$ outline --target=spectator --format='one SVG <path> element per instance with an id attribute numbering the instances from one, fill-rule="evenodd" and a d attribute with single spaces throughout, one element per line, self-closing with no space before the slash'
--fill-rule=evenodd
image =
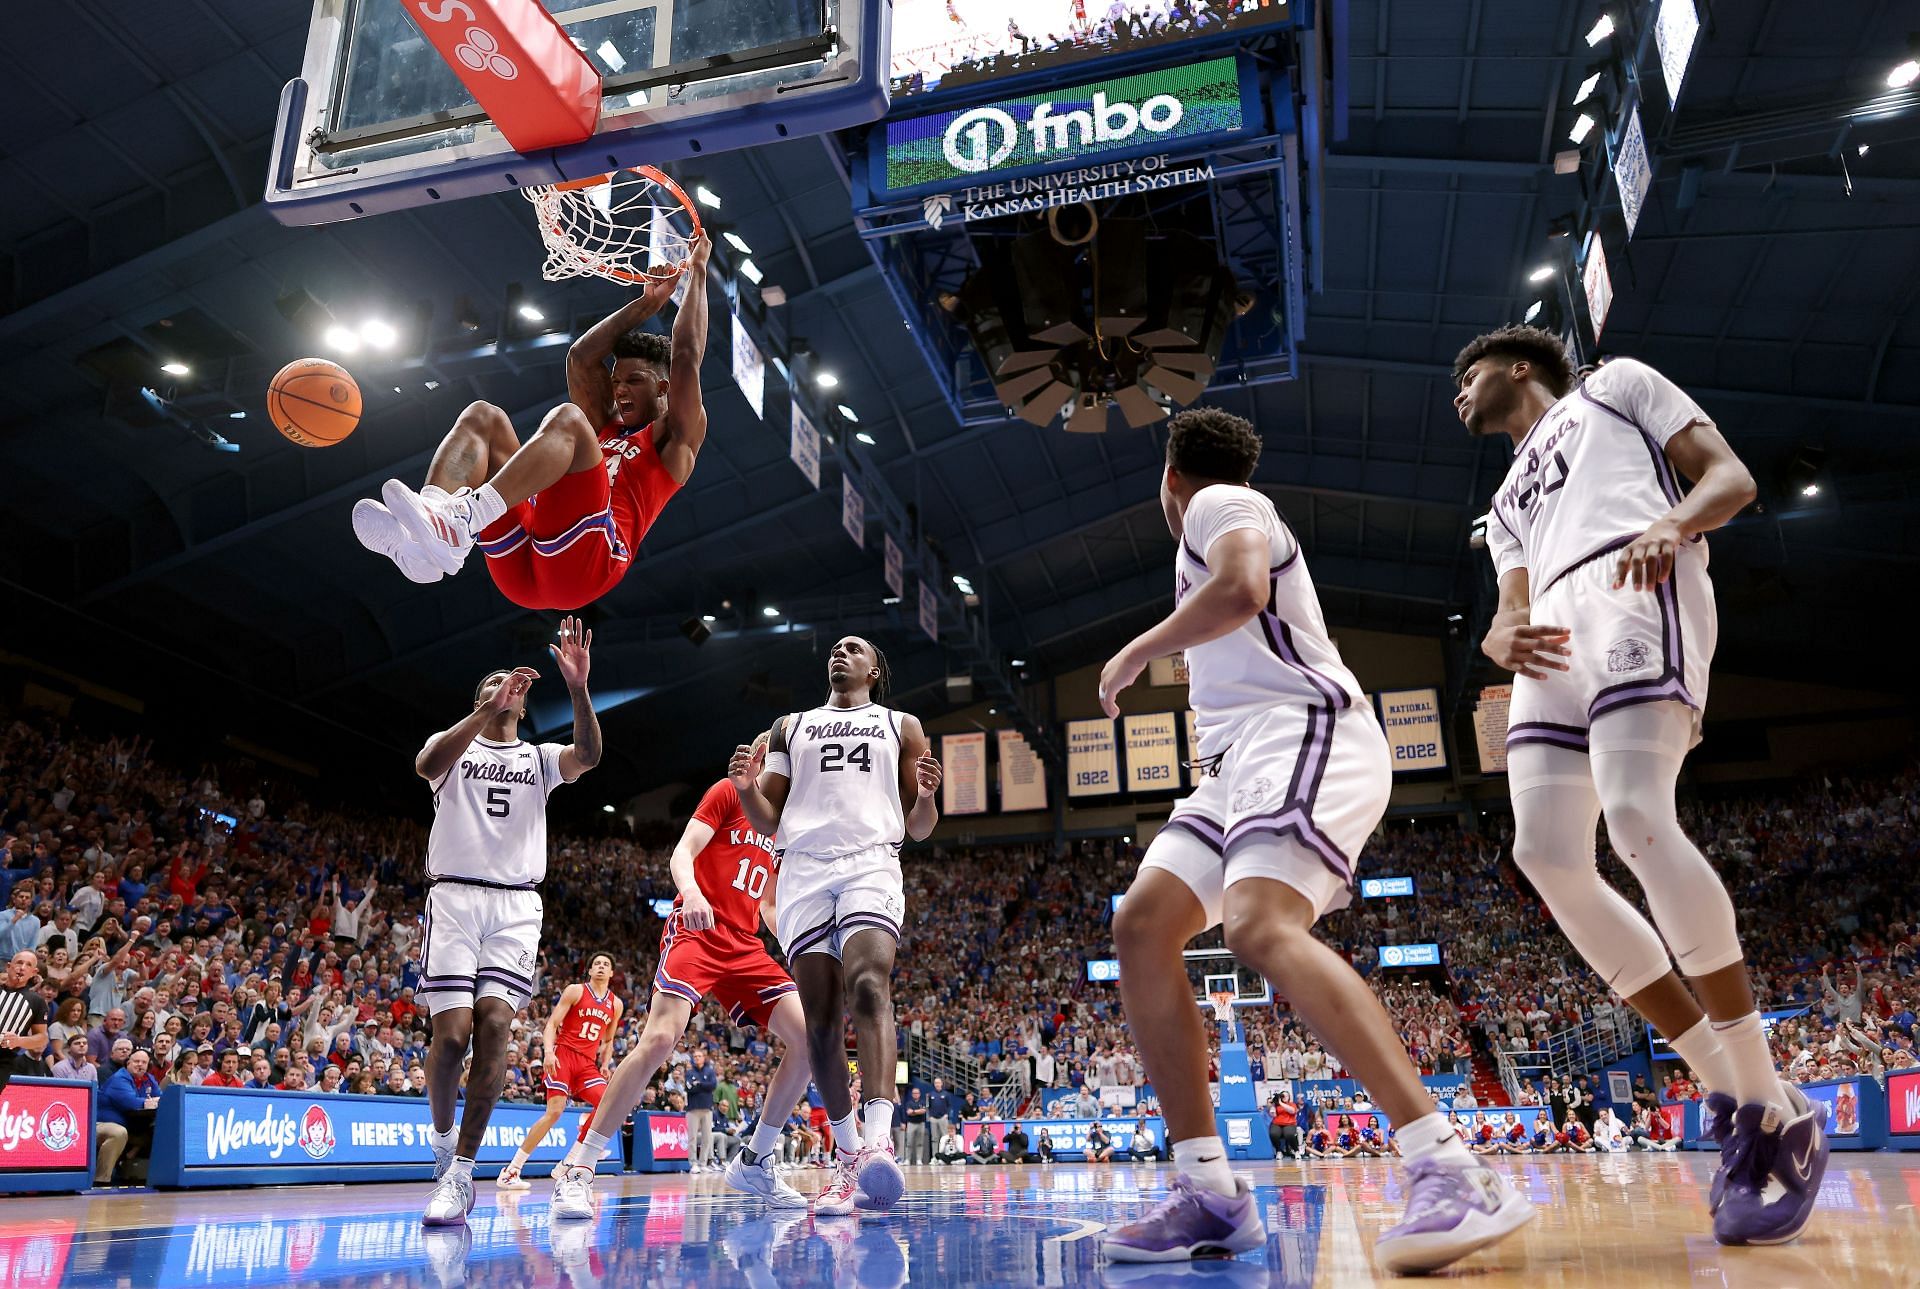
<path id="1" fill-rule="evenodd" d="M 999 1162 L 1022 1164 L 1032 1161 L 1034 1157 L 1030 1151 L 1030 1140 L 1025 1132 L 1020 1120 L 1016 1119 L 1009 1127 L 1003 1139 L 1001 1151 L 998 1156 Z"/>
<path id="2" fill-rule="evenodd" d="M 689 1149 L 692 1171 L 698 1173 L 708 1168 L 713 1147 L 712 1130 L 714 1097 L 718 1082 L 716 1070 L 709 1064 L 704 1046 L 695 1046 L 685 1078 Z"/>
<path id="3" fill-rule="evenodd" d="M 1043 1127 L 1039 1130 L 1036 1148 L 1038 1161 L 1043 1164 L 1052 1164 L 1056 1161 L 1054 1144 L 1047 1129 Z"/>
<path id="4" fill-rule="evenodd" d="M 953 1130 L 953 1099 L 947 1090 L 944 1079 L 936 1076 L 932 1084 L 932 1092 L 928 1099 L 928 1125 L 930 1134 L 936 1139 L 943 1139 Z"/>
<path id="5" fill-rule="evenodd" d="M 1113 1140 L 1101 1121 L 1096 1120 L 1089 1126 L 1087 1138 L 1087 1158 L 1089 1162 L 1111 1162 L 1114 1156 Z"/>
<path id="6" fill-rule="evenodd" d="M 968 1158 L 970 1164 L 990 1164 L 999 1161 L 999 1152 L 993 1134 L 991 1125 L 982 1123 Z"/>
<path id="7" fill-rule="evenodd" d="M 38 946 L 42 921 L 34 914 L 35 884 L 30 878 L 16 882 L 12 890 L 9 909 L 0 912 L 0 955 L 9 958 L 24 950 L 31 951 Z"/>
<path id="8" fill-rule="evenodd" d="M 201 1079 L 200 1086 L 222 1088 L 239 1088 L 245 1085 L 240 1069 L 241 1054 L 239 1049 L 230 1049 L 220 1054 L 218 1068 Z M 211 1046 L 203 1050 L 211 1054 Z"/>
<path id="9" fill-rule="evenodd" d="M 72 1033 L 67 1042 L 63 1058 L 53 1065 L 51 1073 L 52 1078 L 97 1083 L 99 1079 L 98 1071 L 88 1058 L 88 1035 L 83 1031 Z"/>
<path id="10" fill-rule="evenodd" d="M 130 1056 L 126 1065 L 108 1080 L 101 1093 L 98 1114 L 103 1121 L 121 1126 L 125 1134 L 121 1152 L 115 1160 L 96 1159 L 96 1185 L 108 1185 L 116 1164 L 142 1160 L 150 1148 L 161 1087 L 148 1071 L 149 1053 L 136 1050 Z"/>
<path id="11" fill-rule="evenodd" d="M 1162 1157 L 1143 1117 L 1136 1121 L 1129 1143 L 1128 1156 L 1134 1162 L 1157 1161 Z"/>
<path id="12" fill-rule="evenodd" d="M 1269 1100 L 1271 1115 L 1269 1126 L 1270 1141 L 1278 1158 L 1290 1155 L 1298 1157 L 1300 1153 L 1300 1135 L 1298 1125 L 1299 1106 L 1282 1093 L 1275 1093 Z"/>
<path id="13" fill-rule="evenodd" d="M 931 1148 L 928 1125 L 929 1113 L 928 1103 L 919 1086 L 910 1087 L 903 1109 L 906 1133 L 905 1162 L 924 1164 L 930 1162 Z"/>
<path id="14" fill-rule="evenodd" d="M 952 1165 L 964 1163 L 966 1155 L 960 1138 L 950 1124 L 940 1137 L 933 1157 L 937 1163 L 943 1165 Z"/>

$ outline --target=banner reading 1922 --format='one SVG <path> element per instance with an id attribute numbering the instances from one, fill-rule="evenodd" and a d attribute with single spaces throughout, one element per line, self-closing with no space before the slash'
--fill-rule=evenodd
<path id="1" fill-rule="evenodd" d="M 1257 95 L 1243 95 L 1243 75 L 1238 59 L 1229 55 L 1147 73 L 1086 83 L 886 123 L 883 150 L 876 150 L 870 182 L 874 191 L 892 196 L 945 188 L 992 186 L 1018 175 L 1071 167 L 1070 184 L 1143 180 L 1134 167 L 1087 162 L 1184 148 L 1199 140 L 1250 134 L 1258 122 L 1250 119 L 1244 104 Z M 1019 193 L 980 193 L 980 201 Z"/>

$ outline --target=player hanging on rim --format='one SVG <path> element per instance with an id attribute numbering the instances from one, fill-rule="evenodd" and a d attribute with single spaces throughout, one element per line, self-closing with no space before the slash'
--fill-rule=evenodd
<path id="1" fill-rule="evenodd" d="M 816 1216 L 885 1212 L 898 1202 L 906 1181 L 892 1153 L 891 1133 L 897 1038 L 889 984 L 905 905 L 899 851 L 906 835 L 923 841 L 936 825 L 941 769 L 917 717 L 882 706 L 889 674 L 884 654 L 866 639 L 848 635 L 832 646 L 828 667 L 830 693 L 824 706 L 786 717 L 770 731 L 770 743 L 738 747 L 728 769 L 747 819 L 779 845 L 776 933 L 788 956 L 804 1010 L 814 1080 L 831 1122 L 837 1166 L 831 1183 L 813 1202 Z M 857 1116 L 845 1059 L 844 1018 L 850 1014 L 855 1029 L 859 1072 L 869 1099 Z"/>
<path id="2" fill-rule="evenodd" d="M 428 896 L 418 995 L 425 997 L 433 1020 L 426 1063 L 436 1184 L 422 1219 L 429 1226 L 464 1224 L 474 1204 L 473 1164 L 503 1084 L 512 1017 L 531 998 L 543 910 L 537 887 L 547 871 L 546 800 L 557 785 L 574 782 L 602 759 L 601 733 L 587 688 L 592 634 L 570 616 L 561 624 L 558 646 L 549 646 L 573 703 L 573 742 L 529 745 L 517 736 L 527 694 L 538 673 L 527 667 L 492 672 L 480 682 L 470 715 L 430 739 L 416 758 L 416 772 L 432 786 L 435 813 L 427 853 Z M 473 1057 L 460 1103 L 461 1072 L 470 1043 Z"/>
<path id="3" fill-rule="evenodd" d="M 624 1011 L 624 1003 L 610 991 L 615 962 L 607 952 L 597 952 L 590 958 L 587 981 L 567 986 L 547 1020 L 544 1037 L 546 1109 L 527 1134 L 509 1165 L 499 1174 L 496 1185 L 503 1190 L 530 1190 L 521 1174 L 531 1154 L 562 1115 L 570 1096 L 597 1109 L 606 1091 L 615 1034 Z M 577 1139 L 583 1139 L 591 1123 L 591 1114 L 582 1119 Z"/>
<path id="4" fill-rule="evenodd" d="M 1263 446 L 1248 422 L 1216 409 L 1194 409 L 1171 419 L 1160 501 L 1177 549 L 1174 612 L 1107 662 L 1099 686 L 1103 711 L 1117 717 L 1117 698 L 1155 658 L 1185 650 L 1199 738 L 1199 781 L 1154 839 L 1113 922 L 1125 1014 L 1163 1109 L 1177 1175 L 1170 1194 L 1142 1219 L 1108 1232 L 1107 1255 L 1119 1261 L 1177 1261 L 1260 1249 L 1267 1237 L 1253 1194 L 1230 1169 L 1208 1094 L 1208 1046 L 1181 952 L 1190 938 L 1220 923 L 1229 951 L 1272 983 L 1396 1125 L 1409 1168 L 1407 1219 L 1377 1240 L 1377 1252 L 1391 1270 L 1434 1270 L 1512 1232 L 1534 1215 L 1527 1201 L 1471 1157 L 1424 1088 L 1380 1001 L 1347 961 L 1310 934 L 1317 918 L 1348 903 L 1356 855 L 1382 819 L 1392 786 L 1388 745 L 1357 682 L 1331 642 L 1298 542 L 1267 497 L 1247 485 Z"/>
<path id="5" fill-rule="evenodd" d="M 731 1021 L 773 1032 L 787 1048 L 760 1104 L 761 1116 L 745 1148 L 728 1163 L 725 1181 L 734 1188 L 760 1197 L 776 1208 L 806 1208 L 806 1198 L 774 1173 L 785 1115 L 773 1107 L 791 1107 L 805 1094 L 810 1078 L 805 1022 L 792 978 L 771 958 L 756 931 L 772 900 L 773 840 L 749 824 L 732 781 L 723 778 L 706 792 L 672 854 L 669 867 L 678 893 L 663 931 L 647 1022 L 639 1041 L 615 1069 L 604 1100 L 555 1175 L 554 1218 L 592 1218 L 593 1163 L 641 1099 L 654 1073 L 665 1063 L 703 996 L 711 995 L 728 1008 Z"/>
<path id="6" fill-rule="evenodd" d="M 1810 1219 L 1828 1158 L 1823 1108 L 1778 1076 L 1753 996 L 1732 902 L 1716 873 L 1678 824 L 1674 792 L 1685 755 L 1698 741 L 1717 626 L 1704 534 L 1729 522 L 1757 495 L 1751 476 L 1706 413 L 1666 377 L 1634 359 L 1615 359 L 1578 383 L 1562 342 L 1548 332 L 1518 325 L 1478 337 L 1455 357 L 1456 411 L 1471 434 L 1511 437 L 1516 458 L 1493 501 L 1486 542 L 1499 576 L 1499 607 L 1482 646 L 1486 655 L 1515 674 L 1507 744 L 1515 827 L 1514 858 L 1587 962 L 1663 1035 L 1708 1087 L 1709 1132 L 1723 1150 L 1709 1194 L 1716 1239 L 1727 1244 L 1778 1243 L 1793 1239 Z M 1642 885 L 1654 925 L 1600 877 L 1595 860 L 1595 824 L 1604 815 L 1613 849 Z M 1683 496 L 1677 476 L 1695 481 Z"/>
<path id="7" fill-rule="evenodd" d="M 689 479 L 707 433 L 699 373 L 707 338 L 706 268 L 711 244 L 703 235 L 682 272 L 689 287 L 675 318 L 671 342 L 638 326 L 666 306 L 678 278 L 649 283 L 642 295 L 597 324 L 573 343 L 567 357 L 568 401 L 549 413 L 533 437 L 522 446 L 505 411 L 481 401 L 467 407 L 440 445 L 418 493 L 398 479 L 385 482 L 380 502 L 362 499 L 353 507 L 353 531 L 366 548 L 392 559 L 410 579 L 424 584 L 458 572 L 476 543 L 499 590 L 514 603 L 533 609 L 577 610 L 610 592 L 626 574 L 638 546 L 669 500 Z"/>

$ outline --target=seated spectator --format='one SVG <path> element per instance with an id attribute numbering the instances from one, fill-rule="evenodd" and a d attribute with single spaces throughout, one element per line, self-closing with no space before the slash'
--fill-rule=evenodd
<path id="1" fill-rule="evenodd" d="M 96 1185 L 109 1185 L 116 1164 L 138 1162 L 150 1151 L 160 1087 L 148 1070 L 149 1055 L 137 1050 L 130 1055 L 126 1067 L 115 1073 L 102 1089 L 98 1109 L 101 1120 L 121 1126 L 125 1135 L 121 1150 L 112 1160 L 96 1159 Z"/>
<path id="2" fill-rule="evenodd" d="M 1034 1158 L 1030 1151 L 1030 1141 L 1019 1120 L 1016 1119 L 1006 1132 L 998 1158 L 999 1162 L 1018 1164 L 1032 1162 Z"/>
<path id="3" fill-rule="evenodd" d="M 1161 1154 L 1147 1126 L 1144 1118 L 1137 1121 L 1130 1138 L 1127 1156 L 1134 1162 L 1157 1161 L 1161 1158 Z"/>
<path id="4" fill-rule="evenodd" d="M 983 1124 L 980 1129 L 968 1158 L 968 1164 L 991 1164 L 999 1161 L 1000 1157 L 998 1148 L 990 1125 Z"/>
<path id="5" fill-rule="evenodd" d="M 64 1056 L 52 1066 L 51 1078 L 98 1083 L 98 1072 L 88 1058 L 89 1039 L 85 1030 L 72 1033 L 67 1042 Z"/>
<path id="6" fill-rule="evenodd" d="M 1095 1120 L 1088 1129 L 1086 1157 L 1089 1162 L 1110 1162 L 1114 1156 L 1113 1140 L 1102 1122 Z"/>
<path id="7" fill-rule="evenodd" d="M 934 1159 L 937 1164 L 946 1165 L 962 1164 L 967 1157 L 961 1139 L 953 1128 L 949 1127 L 937 1144 L 934 1154 Z"/>

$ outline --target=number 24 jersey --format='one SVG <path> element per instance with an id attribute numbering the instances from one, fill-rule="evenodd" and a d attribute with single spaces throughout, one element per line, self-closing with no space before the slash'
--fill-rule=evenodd
<path id="1" fill-rule="evenodd" d="M 899 846 L 905 838 L 905 822 L 899 787 L 901 746 L 899 713 L 871 702 L 855 708 L 820 707 L 788 717 L 787 734 L 790 788 L 778 829 L 777 846 L 783 854 L 833 859 L 884 845 Z"/>

